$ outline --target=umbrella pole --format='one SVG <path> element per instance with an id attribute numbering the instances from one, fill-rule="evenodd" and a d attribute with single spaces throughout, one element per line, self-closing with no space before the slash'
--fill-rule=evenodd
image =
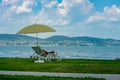
<path id="1" fill-rule="evenodd" d="M 36 44 L 38 47 L 38 40 L 37 36 L 38 36 L 36 32 Z"/>
<path id="2" fill-rule="evenodd" d="M 36 39 L 37 51 L 39 54 L 38 43 L 38 37 L 37 39 L 38 36 L 36 32 Z"/>

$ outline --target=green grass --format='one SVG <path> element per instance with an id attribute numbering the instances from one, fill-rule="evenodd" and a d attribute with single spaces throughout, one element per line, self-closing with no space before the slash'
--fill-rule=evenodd
<path id="1" fill-rule="evenodd" d="M 48 72 L 59 72 L 74 73 L 97 73 L 112 74 L 120 74 L 120 61 L 118 60 L 94 60 L 84 59 L 86 60 L 82 59 L 64 59 L 60 61 L 49 62 L 43 63 L 34 63 L 32 59 L 24 58 L 0 58 L 0 70 L 6 70 L 10 71 L 8 70 L 12 71 L 10 70 L 17 71 L 33 71 Z"/>
<path id="2" fill-rule="evenodd" d="M 90 78 L 92 77 L 79 78 L 65 77 L 55 77 L 41 76 L 19 76 L 13 75 L 15 76 L 5 75 L 0 75 L 0 80 L 106 80 L 102 78 Z"/>

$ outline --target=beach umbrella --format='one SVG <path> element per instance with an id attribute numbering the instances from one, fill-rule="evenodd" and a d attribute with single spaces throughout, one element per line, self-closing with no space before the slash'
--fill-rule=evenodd
<path id="1" fill-rule="evenodd" d="M 32 24 L 34 25 L 30 25 L 25 27 L 18 32 L 16 33 L 19 34 L 31 34 L 35 33 L 36 35 L 37 45 L 38 47 L 38 42 L 37 33 L 41 33 L 50 32 L 55 32 L 57 31 L 49 26 L 41 24 Z"/>

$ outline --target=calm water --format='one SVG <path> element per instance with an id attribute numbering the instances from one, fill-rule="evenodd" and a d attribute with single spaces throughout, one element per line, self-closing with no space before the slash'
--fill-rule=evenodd
<path id="1" fill-rule="evenodd" d="M 120 47 L 113 47 L 97 46 L 92 46 L 90 47 L 86 46 L 74 47 L 70 46 L 72 47 L 57 46 L 43 46 L 41 47 L 49 51 L 54 50 L 59 54 L 57 55 L 63 58 L 77 58 L 92 59 L 111 59 L 120 58 Z M 31 47 L 32 46 L 0 46 L 0 57 L 30 57 L 30 54 L 31 56 L 34 52 Z"/>

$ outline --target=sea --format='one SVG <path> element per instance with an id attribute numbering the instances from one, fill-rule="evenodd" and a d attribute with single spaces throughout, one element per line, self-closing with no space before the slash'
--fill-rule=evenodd
<path id="1" fill-rule="evenodd" d="M 53 46 L 45 45 L 41 45 L 42 48 L 48 51 L 53 51 L 53 49 L 56 53 L 57 51 L 57 56 L 61 58 L 66 58 L 81 59 L 98 59 L 109 60 L 113 60 L 117 58 L 120 58 L 120 46 Z M 15 57 L 24 58 L 28 58 L 35 53 L 31 47 L 33 46 L 25 45 L 3 45 L 5 46 L 0 46 L 0 57 Z"/>

